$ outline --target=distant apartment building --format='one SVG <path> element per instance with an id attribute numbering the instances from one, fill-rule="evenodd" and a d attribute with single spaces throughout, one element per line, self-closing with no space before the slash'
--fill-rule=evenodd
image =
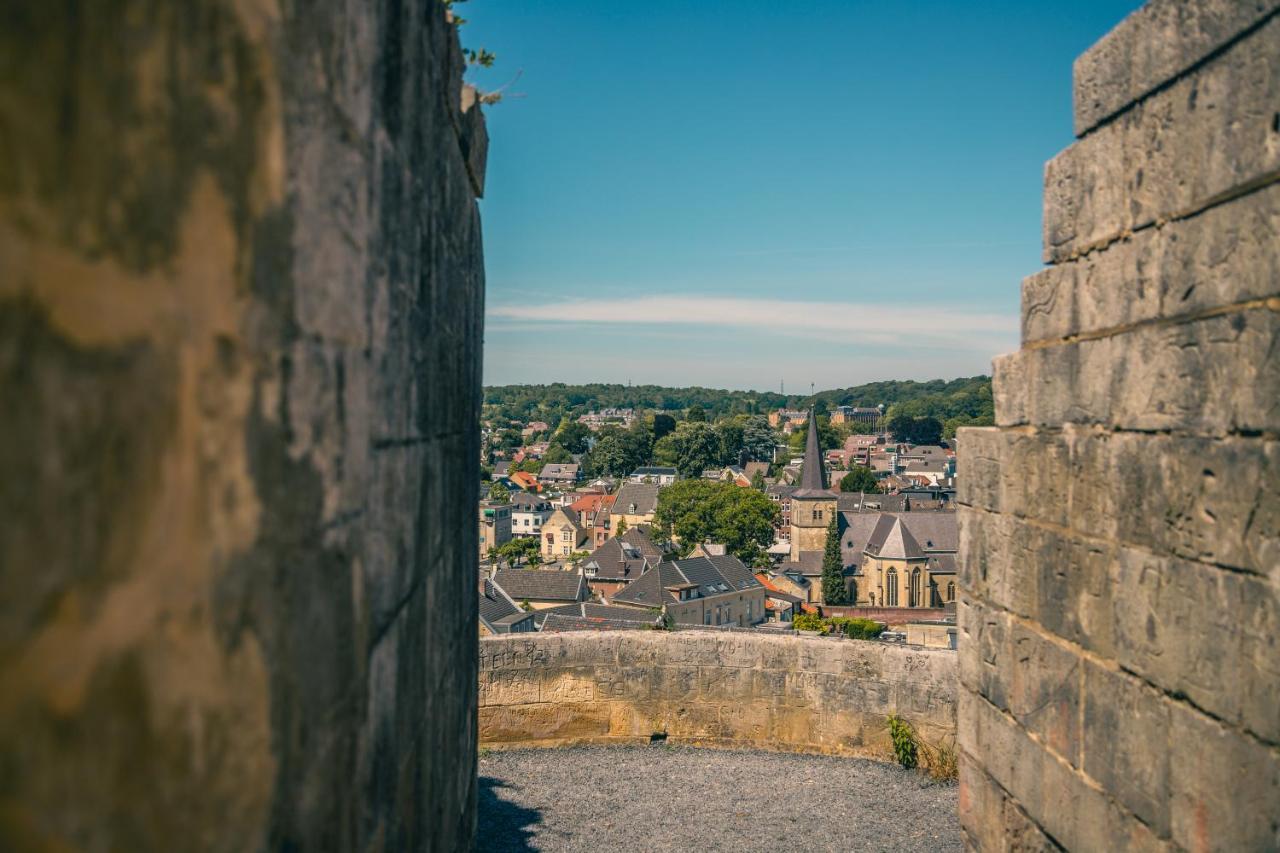
<path id="1" fill-rule="evenodd" d="M 584 424 L 594 432 L 607 425 L 628 427 L 635 421 L 636 417 L 634 409 L 628 408 L 607 408 L 596 411 L 589 412 L 579 416 L 578 422 Z"/>
<path id="2" fill-rule="evenodd" d="M 883 415 L 883 409 L 875 407 L 838 406 L 830 412 L 830 423 L 835 424 L 852 423 L 877 424 Z"/>
<path id="3" fill-rule="evenodd" d="M 655 483 L 663 486 L 673 484 L 677 477 L 677 469 L 673 467 L 653 466 L 645 466 L 635 469 L 628 477 L 629 482 L 636 483 Z"/>
<path id="4" fill-rule="evenodd" d="M 768 419 L 769 425 L 775 429 L 783 429 L 787 431 L 787 426 L 801 426 L 805 424 L 807 417 L 807 411 L 799 410 L 779 409 L 768 414 Z"/>
<path id="5" fill-rule="evenodd" d="M 540 535 L 542 525 L 551 515 L 554 508 L 550 501 L 540 495 L 522 492 L 517 492 L 511 495 L 511 532 L 513 537 L 535 537 Z"/>
<path id="6" fill-rule="evenodd" d="M 485 559 L 491 550 L 500 547 L 512 539 L 512 506 L 509 504 L 486 501 L 479 504 L 479 556 Z"/>

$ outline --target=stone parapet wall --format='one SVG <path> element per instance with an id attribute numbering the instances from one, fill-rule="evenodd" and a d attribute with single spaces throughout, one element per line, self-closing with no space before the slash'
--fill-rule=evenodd
<path id="1" fill-rule="evenodd" d="M 1280 3 L 1225 0 L 1152 0 L 1086 53 L 1075 65 L 1077 142 L 1046 166 L 1045 257 L 1053 265 L 1022 284 L 1023 349 L 995 363 L 996 428 L 964 430 L 960 437 L 960 672 L 961 816 L 968 843 L 979 849 L 1276 849 L 1280 842 L 1280 316 Z"/>
<path id="2" fill-rule="evenodd" d="M 931 744 L 955 744 L 956 658 L 954 652 L 899 647 L 874 642 L 735 633 L 618 631 L 486 638 L 480 642 L 480 741 L 486 746 L 648 742 L 656 734 L 675 742 L 714 746 L 734 746 L 888 758 L 890 750 L 885 721 L 888 714 L 902 715 Z"/>
<path id="3" fill-rule="evenodd" d="M 483 186 L 485 133 L 479 106 L 463 110 L 462 53 L 442 3 L 239 0 L 83 3 L 6 2 L 0 40 L 0 554 L 0 850 L 463 850 L 472 846 L 475 817 L 476 522 L 483 271 L 477 197 Z"/>

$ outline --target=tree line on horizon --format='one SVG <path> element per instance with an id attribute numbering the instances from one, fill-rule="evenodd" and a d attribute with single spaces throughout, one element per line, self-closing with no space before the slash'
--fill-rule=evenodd
<path id="1" fill-rule="evenodd" d="M 657 410 L 680 420 L 696 419 L 698 412 L 704 420 L 714 423 L 738 416 L 763 415 L 781 408 L 796 409 L 814 408 L 822 419 L 838 406 L 873 407 L 884 404 L 886 419 L 935 419 L 942 427 L 942 437 L 950 439 L 958 427 L 989 425 L 995 421 L 990 376 L 979 376 L 949 380 L 875 382 L 847 388 L 826 390 L 809 395 L 787 395 L 771 392 L 712 389 L 695 386 L 680 388 L 651 385 L 591 384 L 575 385 L 567 384 L 487 386 L 484 390 L 485 420 L 531 422 L 539 419 L 554 426 L 585 413 L 610 408 L 630 408 L 638 411 Z"/>

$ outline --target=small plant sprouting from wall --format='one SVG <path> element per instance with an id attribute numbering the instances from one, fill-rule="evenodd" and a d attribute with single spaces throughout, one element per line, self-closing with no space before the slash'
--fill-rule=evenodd
<path id="1" fill-rule="evenodd" d="M 891 739 L 895 759 L 904 769 L 915 769 L 918 764 L 918 745 L 916 735 L 910 723 L 895 714 L 888 716 L 886 720 Z"/>
<path id="2" fill-rule="evenodd" d="M 468 66 L 477 66 L 485 68 L 492 68 L 496 61 L 496 55 L 483 47 L 476 49 L 463 47 L 462 52 Z M 507 94 L 506 90 L 519 79 L 522 73 L 521 69 L 509 82 L 495 90 L 487 92 L 477 90 L 478 101 L 482 104 L 489 105 L 497 103 L 505 97 L 523 97 L 523 94 L 511 95 Z M 441 0 L 446 9 L 449 21 L 459 28 L 467 24 L 467 19 L 459 15 L 456 10 L 456 6 L 468 0 Z"/>
<path id="3" fill-rule="evenodd" d="M 923 769 L 933 780 L 941 782 L 951 782 L 958 780 L 958 755 L 953 745 L 946 743 L 934 745 L 928 743 L 921 738 L 909 722 L 894 714 L 885 719 L 890 735 L 895 759 L 904 769 Z M 920 768 L 921 758 L 924 766 Z"/>

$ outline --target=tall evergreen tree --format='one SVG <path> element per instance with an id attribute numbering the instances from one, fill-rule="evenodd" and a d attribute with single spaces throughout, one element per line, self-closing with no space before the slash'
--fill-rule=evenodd
<path id="1" fill-rule="evenodd" d="M 835 513 L 828 527 L 826 543 L 824 552 L 822 577 L 823 603 L 829 605 L 848 605 L 848 593 L 843 574 L 843 562 L 841 553 L 838 520 L 839 514 Z"/>

